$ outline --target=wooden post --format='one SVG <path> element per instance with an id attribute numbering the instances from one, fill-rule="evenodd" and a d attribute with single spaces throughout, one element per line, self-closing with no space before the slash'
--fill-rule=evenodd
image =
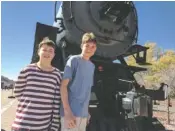
<path id="1" fill-rule="evenodd" d="M 170 95 L 169 97 L 170 90 L 171 86 L 172 88 L 173 83 L 175 80 L 175 76 L 174 76 L 167 90 L 168 92 L 168 97 L 167 95 L 168 99 L 167 106 L 168 112 L 167 113 L 168 117 L 167 115 L 168 119 L 168 124 L 170 124 L 170 112 L 169 108 L 171 104 L 170 101 Z M 175 71 L 175 70 L 174 69 L 174 71 Z"/>
<path id="2" fill-rule="evenodd" d="M 170 124 L 170 109 L 169 111 L 170 100 L 169 93 L 168 95 L 168 100 L 167 104 L 168 112 L 167 113 L 168 117 L 167 115 L 168 119 L 168 124 Z"/>

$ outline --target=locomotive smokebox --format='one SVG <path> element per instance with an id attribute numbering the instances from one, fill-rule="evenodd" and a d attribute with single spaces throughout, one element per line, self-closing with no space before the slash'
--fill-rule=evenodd
<path id="1" fill-rule="evenodd" d="M 98 44 L 98 49 L 97 47 L 96 55 L 104 58 L 116 59 L 116 57 L 120 55 L 125 53 L 128 49 L 130 47 L 137 41 L 137 34 L 138 30 L 137 25 L 137 16 L 135 7 L 133 3 L 133 2 L 126 1 L 128 2 L 120 1 L 121 2 L 115 1 L 116 2 L 111 1 L 107 2 L 108 1 L 83 1 L 79 2 L 73 1 L 66 1 L 62 3 L 62 13 L 64 20 L 64 25 L 67 31 L 65 38 L 67 42 L 78 49 L 80 47 L 82 35 L 86 32 L 93 32 L 96 36 Z"/>

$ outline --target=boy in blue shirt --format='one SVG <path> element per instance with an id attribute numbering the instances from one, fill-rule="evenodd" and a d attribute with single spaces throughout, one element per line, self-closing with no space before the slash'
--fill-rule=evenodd
<path id="1" fill-rule="evenodd" d="M 93 33 L 85 33 L 82 38 L 82 42 L 81 47 L 82 51 L 81 54 L 77 55 L 71 56 L 67 62 L 64 72 L 60 89 L 61 93 L 62 104 L 60 112 L 61 116 L 61 127 L 62 125 L 61 131 L 77 131 L 82 130 L 80 131 L 85 131 L 88 120 L 89 115 L 88 110 L 89 103 L 91 91 L 91 88 L 93 84 L 93 79 L 95 66 L 94 65 L 90 60 L 91 56 L 93 56 L 96 50 L 96 41 L 95 37 Z"/>

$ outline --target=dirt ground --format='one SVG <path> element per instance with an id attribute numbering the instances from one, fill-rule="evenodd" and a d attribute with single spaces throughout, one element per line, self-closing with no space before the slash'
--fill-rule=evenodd
<path id="1" fill-rule="evenodd" d="M 167 104 L 167 100 L 165 101 L 160 101 L 158 107 L 157 105 L 158 109 L 160 109 L 159 111 L 154 111 L 153 114 L 154 117 L 158 118 L 159 121 L 165 126 L 167 130 L 171 130 L 175 131 L 175 99 L 171 99 L 170 102 L 172 106 L 171 108 L 170 106 L 170 111 L 169 116 L 170 122 L 168 125 L 168 119 Z M 161 106 L 162 107 L 164 107 L 162 108 L 167 110 L 165 111 L 161 111 Z"/>
<path id="2" fill-rule="evenodd" d="M 154 115 L 153 113 L 154 117 L 158 118 L 159 121 L 164 125 L 167 130 L 171 130 L 175 131 L 175 113 L 170 113 L 170 124 L 168 124 L 168 121 L 167 112 L 154 111 Z"/>
<path id="3" fill-rule="evenodd" d="M 12 106 L 5 111 L 4 111 L 2 115 L 1 113 L 1 131 L 3 129 L 5 131 L 11 131 L 11 126 L 15 117 L 15 113 L 16 109 L 17 101 L 15 101 Z"/>
<path id="4" fill-rule="evenodd" d="M 15 99 L 9 99 L 8 96 L 12 96 L 12 91 L 10 90 L 1 90 L 1 131 L 2 129 L 6 131 L 11 131 L 11 125 L 14 119 L 15 115 L 16 108 L 17 102 Z M 14 103 L 10 106 L 9 104 L 14 100 L 15 100 Z M 2 109 L 7 109 L 5 110 Z"/>
<path id="5" fill-rule="evenodd" d="M 7 96 L 12 96 L 12 90 L 1 90 L 1 108 L 7 104 L 12 100 L 7 98 L 9 97 Z"/>
<path id="6" fill-rule="evenodd" d="M 11 131 L 11 124 L 12 124 L 15 117 L 15 113 L 17 105 L 17 100 L 15 100 L 13 104 L 6 110 L 2 113 L 1 114 L 1 131 Z M 170 112 L 170 124 L 168 124 L 167 117 L 168 119 L 167 115 L 167 112 L 161 111 L 155 111 L 153 112 L 153 116 L 158 118 L 159 121 L 165 126 L 167 130 L 171 130 L 175 131 L 175 99 L 171 101 L 172 103 L 172 105 L 171 110 L 174 112 Z M 14 100 L 15 99 L 10 99 L 7 97 L 11 95 L 11 91 L 2 91 L 1 89 L 1 112 L 2 110 L 2 109 L 6 107 L 10 102 Z M 160 107 L 162 106 L 166 106 L 166 101 L 164 102 L 160 102 Z"/>

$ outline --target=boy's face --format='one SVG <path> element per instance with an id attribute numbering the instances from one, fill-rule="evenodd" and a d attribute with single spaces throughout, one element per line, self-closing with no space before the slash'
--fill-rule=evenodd
<path id="1" fill-rule="evenodd" d="M 96 48 L 96 43 L 92 42 L 86 42 L 88 43 L 84 43 L 82 46 L 82 52 L 85 56 L 90 58 L 90 57 L 94 55 L 95 52 L 97 47 Z"/>
<path id="2" fill-rule="evenodd" d="M 54 48 L 45 44 L 44 43 L 38 51 L 38 54 L 40 58 L 40 60 L 47 61 L 47 62 L 51 62 L 55 55 Z"/>

